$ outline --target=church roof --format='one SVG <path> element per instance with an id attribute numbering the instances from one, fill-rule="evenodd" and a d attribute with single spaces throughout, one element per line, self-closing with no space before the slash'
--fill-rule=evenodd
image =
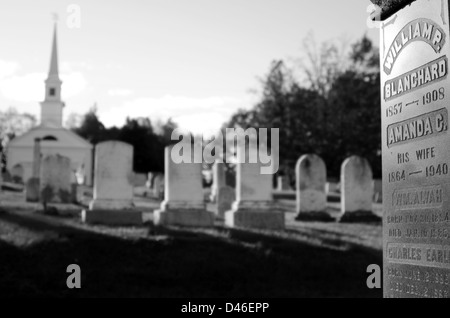
<path id="1" fill-rule="evenodd" d="M 51 127 L 41 125 L 33 128 L 21 136 L 17 137 L 10 141 L 7 147 L 9 148 L 22 147 L 33 147 L 35 139 L 39 138 L 43 140 L 42 146 L 46 147 L 57 148 L 79 148 L 92 149 L 94 146 L 84 139 L 73 132 L 67 129 L 60 127 Z"/>

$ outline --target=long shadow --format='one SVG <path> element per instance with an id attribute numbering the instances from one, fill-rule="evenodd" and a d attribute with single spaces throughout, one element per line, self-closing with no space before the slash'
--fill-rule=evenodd
<path id="1" fill-rule="evenodd" d="M 60 234 L 58 238 L 19 248 L 0 242 L 0 297 L 165 297 L 380 297 L 382 292 L 366 288 L 366 269 L 369 264 L 381 264 L 381 256 L 357 247 L 342 251 L 312 246 L 302 242 L 238 230 L 212 229 L 220 235 L 215 236 L 198 230 L 168 228 L 162 229 L 149 226 L 149 237 L 138 239 L 125 239 L 53 222 L 49 223 L 47 218 L 6 213 L 0 215 L 0 221 L 12 222 L 30 230 L 43 232 L 52 231 Z M 82 289 L 71 290 L 66 287 L 66 267 L 71 264 L 81 265 Z"/>

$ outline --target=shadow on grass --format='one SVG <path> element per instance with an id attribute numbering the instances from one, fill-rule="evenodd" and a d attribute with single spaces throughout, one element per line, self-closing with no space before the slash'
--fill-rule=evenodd
<path id="1" fill-rule="evenodd" d="M 59 238 L 38 243 L 25 247 L 17 247 L 0 241 L 0 297 L 30 296 L 37 297 L 253 297 L 382 297 L 381 290 L 369 290 L 366 286 L 368 264 L 381 264 L 381 253 L 355 246 L 342 250 L 314 246 L 304 242 L 244 231 L 218 228 L 208 230 L 168 229 L 149 227 L 149 237 L 137 239 L 125 239 L 65 225 L 50 223 L 38 217 L 3 213 L 0 217 L 0 221 L 12 222 L 30 230 L 43 232 L 50 231 L 57 232 Z M 66 286 L 66 267 L 71 264 L 79 264 L 82 271 L 82 289 L 69 291 Z"/>

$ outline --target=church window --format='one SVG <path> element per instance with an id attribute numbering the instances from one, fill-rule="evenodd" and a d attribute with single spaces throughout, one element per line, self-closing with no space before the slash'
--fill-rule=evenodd
<path id="1" fill-rule="evenodd" d="M 41 139 L 44 141 L 55 141 L 59 140 L 55 137 L 51 135 L 48 135 L 44 137 Z"/>
<path id="2" fill-rule="evenodd" d="M 54 88 L 50 88 L 49 93 L 50 96 L 55 96 L 56 94 L 56 89 Z"/>

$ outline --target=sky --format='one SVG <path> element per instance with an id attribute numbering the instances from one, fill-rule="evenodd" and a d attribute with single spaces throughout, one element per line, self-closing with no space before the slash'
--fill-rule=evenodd
<path id="1" fill-rule="evenodd" d="M 63 81 L 62 96 L 65 103 L 64 114 L 65 120 L 72 114 L 85 114 L 95 103 L 100 120 L 108 127 L 123 125 L 126 117 L 148 117 L 154 122 L 171 118 L 183 128 L 198 134 L 214 134 L 238 108 L 250 109 L 259 97 L 252 91 L 260 89 L 259 78 L 267 74 L 271 61 L 282 59 L 289 62 L 302 56 L 302 40 L 311 32 L 318 43 L 339 38 L 354 42 L 366 33 L 378 47 L 378 30 L 367 27 L 371 1 L 351 0 L 151 0 L 73 0 L 69 1 L 59 0 L 0 0 L 0 111 L 10 107 L 39 116 L 40 112 L 39 102 L 44 99 L 44 83 L 49 67 L 54 13 L 58 13 L 58 45 L 60 76 Z"/>

